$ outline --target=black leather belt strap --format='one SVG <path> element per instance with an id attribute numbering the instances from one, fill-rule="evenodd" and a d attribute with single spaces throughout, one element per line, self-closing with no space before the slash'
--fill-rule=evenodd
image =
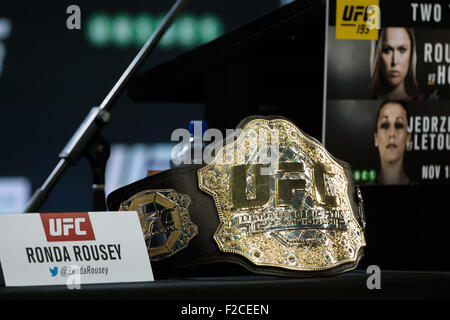
<path id="1" fill-rule="evenodd" d="M 148 177 L 112 192 L 107 200 L 109 210 L 133 210 L 145 208 L 150 214 L 150 219 L 160 219 L 157 231 L 150 231 L 150 239 L 158 244 L 154 246 L 147 240 L 154 273 L 156 278 L 252 273 L 299 277 L 332 275 L 354 269 L 363 255 L 365 221 L 361 196 L 354 184 L 351 165 L 332 157 L 314 138 L 306 135 L 286 118 L 275 116 L 266 117 L 252 116 L 241 121 L 237 128 L 242 129 L 235 141 L 227 143 L 223 149 L 241 157 L 226 163 L 220 162 L 220 154 L 208 165 L 187 165 L 162 172 Z M 271 153 L 284 155 L 277 160 L 277 177 L 274 170 L 270 178 L 258 178 L 253 171 L 240 171 L 252 169 L 246 159 L 251 155 L 246 146 L 254 143 L 249 140 L 258 132 L 265 132 L 275 130 L 272 140 L 282 142 Z M 190 199 L 189 207 L 180 209 L 168 198 L 173 197 L 174 191 L 178 200 L 188 195 Z M 178 230 L 188 219 L 193 225 L 181 238 L 179 232 L 166 235 L 166 230 Z M 177 218 L 166 220 L 169 210 L 177 210 Z M 148 226 L 154 227 L 153 220 L 144 227 L 144 234 L 149 234 Z M 254 176 L 254 185 L 249 184 L 245 175 Z M 287 175 L 296 172 L 303 172 L 304 176 Z M 292 204 L 288 201 L 290 189 L 292 193 Z M 277 201 L 270 200 L 270 191 Z M 309 186 L 307 190 L 305 179 L 309 179 Z M 173 227 L 163 223 L 170 220 Z M 258 141 L 267 141 L 262 135 Z M 258 142 L 258 148 L 266 149 Z M 256 192 L 253 196 L 247 192 Z"/>
<path id="2" fill-rule="evenodd" d="M 335 275 L 355 268 L 363 254 L 363 250 L 361 249 L 355 262 L 347 263 L 330 270 L 301 272 L 272 267 L 258 266 L 252 263 L 240 255 L 221 252 L 212 238 L 219 224 L 219 219 L 213 198 L 199 189 L 197 172 L 203 165 L 186 165 L 181 167 L 172 169 L 150 176 L 112 192 L 108 197 L 107 201 L 109 210 L 116 211 L 121 203 L 141 191 L 149 189 L 174 189 L 179 192 L 190 196 L 192 200 L 189 211 L 192 222 L 198 226 L 198 235 L 191 240 L 188 247 L 168 258 L 160 261 L 152 261 L 152 266 L 155 278 L 218 275 L 232 275 L 253 273 L 297 277 Z M 362 226 L 363 217 L 359 216 L 358 198 L 353 180 L 351 167 L 347 163 L 340 161 L 345 170 L 349 182 L 348 191 L 353 211 Z"/>

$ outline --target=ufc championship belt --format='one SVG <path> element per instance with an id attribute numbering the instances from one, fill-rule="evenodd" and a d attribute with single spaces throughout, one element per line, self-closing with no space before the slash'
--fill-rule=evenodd
<path id="1" fill-rule="evenodd" d="M 237 138 L 218 149 L 212 162 L 206 165 L 185 165 L 150 176 L 112 192 L 108 197 L 108 209 L 117 211 L 137 211 L 142 227 L 155 278 L 188 276 L 223 275 L 254 273 L 287 276 L 312 276 L 331 275 L 355 269 L 363 254 L 365 221 L 362 197 L 354 184 L 350 165 L 334 158 L 318 141 L 304 133 L 290 121 L 281 117 L 266 117 L 258 116 L 244 119 L 237 127 L 241 130 Z"/>

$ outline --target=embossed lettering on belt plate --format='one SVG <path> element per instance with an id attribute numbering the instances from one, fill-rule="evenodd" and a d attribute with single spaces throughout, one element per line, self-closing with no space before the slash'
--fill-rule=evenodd
<path id="1" fill-rule="evenodd" d="M 269 120 L 257 119 L 249 122 L 235 141 L 222 148 L 211 163 L 198 171 L 199 187 L 214 197 L 220 220 L 220 224 L 214 236 L 215 240 L 222 251 L 240 254 L 257 265 L 274 266 L 288 269 L 309 271 L 330 269 L 344 263 L 356 260 L 358 251 L 365 243 L 363 232 L 354 216 L 347 192 L 348 183 L 344 170 L 317 141 L 308 137 L 289 121 L 282 119 Z M 275 149 L 273 145 L 271 132 L 276 132 L 277 142 Z M 276 160 L 272 165 L 266 160 L 271 157 Z M 269 174 L 263 173 L 262 169 L 268 170 Z"/>

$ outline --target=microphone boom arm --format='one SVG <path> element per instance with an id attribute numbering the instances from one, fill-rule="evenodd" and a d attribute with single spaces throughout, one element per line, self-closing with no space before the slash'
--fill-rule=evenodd
<path id="1" fill-rule="evenodd" d="M 103 126 L 109 122 L 111 117 L 110 112 L 114 103 L 125 87 L 131 77 L 141 65 L 148 55 L 154 50 L 158 43 L 177 15 L 187 0 L 177 0 L 166 15 L 156 30 L 147 41 L 108 94 L 99 107 L 93 107 L 59 155 L 60 160 L 49 176 L 39 189 L 37 189 L 28 203 L 24 211 L 27 213 L 38 212 L 46 200 L 50 191 L 54 186 L 67 168 L 76 164 L 89 147 L 96 142 L 95 139 L 99 137 L 99 133 Z"/>

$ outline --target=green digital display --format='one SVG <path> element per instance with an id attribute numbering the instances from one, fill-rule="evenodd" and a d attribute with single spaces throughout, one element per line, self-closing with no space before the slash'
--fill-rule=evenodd
<path id="1" fill-rule="evenodd" d="M 140 47 L 147 41 L 163 19 L 164 15 L 154 15 L 147 13 L 140 13 L 136 15 L 131 15 L 125 12 L 120 12 L 113 14 L 102 12 L 97 12 L 92 14 L 88 17 L 85 30 L 86 38 L 91 45 L 98 48 L 113 46 L 121 49 L 125 49 L 133 46 Z M 188 49 L 211 41 L 221 36 L 224 32 L 224 26 L 221 20 L 213 14 L 207 14 L 200 16 L 196 16 L 192 14 L 184 14 L 174 21 L 161 39 L 159 45 L 161 49 L 183 48 Z"/>
<path id="2" fill-rule="evenodd" d="M 363 169 L 361 170 L 355 170 L 353 174 L 355 182 L 360 182 L 375 181 L 377 176 L 376 172 L 374 169 L 366 170 L 368 169 Z"/>

